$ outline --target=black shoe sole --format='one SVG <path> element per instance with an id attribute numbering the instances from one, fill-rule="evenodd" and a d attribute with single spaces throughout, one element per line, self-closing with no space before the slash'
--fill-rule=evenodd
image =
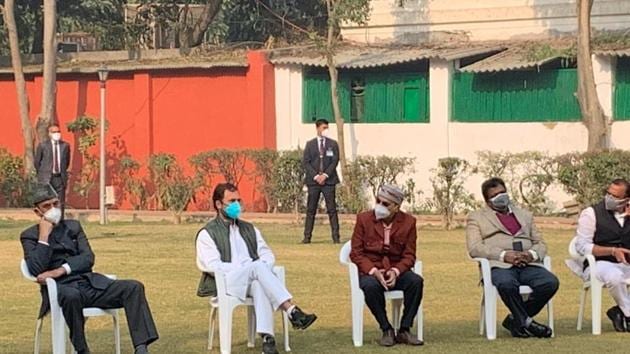
<path id="1" fill-rule="evenodd" d="M 612 312 L 615 312 L 615 307 L 613 307 L 606 312 L 607 317 L 610 319 L 616 332 L 623 332 L 630 331 L 629 329 L 624 328 L 623 323 L 620 328 L 615 324 L 614 315 Z"/>
<path id="2" fill-rule="evenodd" d="M 316 321 L 317 317 L 315 314 L 312 319 L 308 322 L 301 324 L 297 325 L 292 323 L 294 329 L 303 330 L 307 329 L 310 326 Z"/>

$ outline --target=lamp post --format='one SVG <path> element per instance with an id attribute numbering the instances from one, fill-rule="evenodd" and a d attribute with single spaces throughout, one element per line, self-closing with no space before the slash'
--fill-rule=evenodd
<path id="1" fill-rule="evenodd" d="M 105 148 L 105 98 L 106 82 L 108 75 L 108 69 L 103 63 L 97 70 L 99 78 L 100 86 L 100 152 L 99 175 L 99 209 L 100 219 L 99 223 L 103 225 L 107 223 L 107 219 L 105 205 L 105 173 L 106 169 Z"/>

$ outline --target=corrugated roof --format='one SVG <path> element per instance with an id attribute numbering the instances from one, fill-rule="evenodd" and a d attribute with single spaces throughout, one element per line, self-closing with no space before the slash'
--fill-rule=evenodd
<path id="1" fill-rule="evenodd" d="M 141 70 L 156 70 L 179 69 L 206 69 L 224 67 L 248 67 L 247 62 L 241 61 L 218 61 L 216 62 L 168 62 L 150 63 L 134 62 L 116 63 L 106 62 L 107 68 L 110 72 L 125 72 Z M 60 65 L 57 69 L 57 73 L 97 73 L 100 63 L 85 62 L 81 63 L 73 63 L 73 65 Z M 25 74 L 34 74 L 42 72 L 42 65 L 26 65 L 23 70 Z M 0 74 L 12 74 L 14 70 L 10 67 L 0 68 Z"/>
<path id="2" fill-rule="evenodd" d="M 463 72 L 473 72 L 477 73 L 488 72 L 504 71 L 534 68 L 550 62 L 560 57 L 559 55 L 551 55 L 543 59 L 537 60 L 535 61 L 527 59 L 523 52 L 522 48 L 512 48 L 494 55 L 476 62 L 460 69 Z"/>
<path id="3" fill-rule="evenodd" d="M 407 47 L 393 47 L 389 48 L 377 47 L 350 47 L 342 48 L 337 52 L 335 56 L 337 67 L 343 69 L 351 69 L 375 67 L 406 63 L 421 60 L 437 58 L 447 60 L 453 60 L 488 53 L 497 52 L 505 49 L 505 46 L 475 46 L 470 44 L 465 46 L 452 48 L 429 48 Z M 273 64 L 291 64 L 309 66 L 326 67 L 326 61 L 324 57 L 314 49 L 312 49 L 289 52 L 285 50 L 279 50 L 272 52 L 270 60 Z"/>
<path id="4" fill-rule="evenodd" d="M 609 56 L 624 57 L 630 57 L 630 48 L 626 48 L 624 49 L 601 50 L 596 50 L 595 53 L 601 55 Z"/>

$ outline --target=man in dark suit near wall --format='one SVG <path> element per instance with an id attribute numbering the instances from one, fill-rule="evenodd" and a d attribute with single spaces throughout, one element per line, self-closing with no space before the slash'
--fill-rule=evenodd
<path id="1" fill-rule="evenodd" d="M 147 346 L 159 337 L 145 295 L 143 284 L 135 280 L 113 280 L 103 275 L 92 271 L 95 257 L 80 223 L 75 220 L 65 220 L 61 218 L 60 202 L 51 186 L 41 184 L 36 186 L 32 201 L 34 211 L 39 218 L 39 222 L 22 232 L 20 239 L 24 253 L 24 258 L 30 273 L 37 277 L 37 282 L 41 284 L 42 303 L 40 309 L 39 318 L 43 317 L 50 309 L 45 279 L 51 278 L 56 281 L 58 288 L 58 300 L 68 327 L 72 343 L 78 354 L 90 354 L 83 331 L 85 322 L 82 310 L 86 307 L 115 308 L 124 307 L 134 348 L 136 354 L 148 354 Z"/>
<path id="2" fill-rule="evenodd" d="M 305 220 L 304 238 L 301 243 L 307 244 L 311 242 L 312 232 L 316 213 L 320 198 L 320 194 L 323 194 L 330 223 L 333 243 L 340 243 L 338 216 L 335 197 L 335 190 L 339 180 L 336 170 L 339 160 L 339 149 L 336 141 L 327 137 L 328 128 L 329 122 L 325 119 L 319 119 L 315 122 L 317 133 L 317 137 L 307 142 L 303 156 L 303 163 L 306 174 L 305 183 L 308 189 L 306 221 Z"/>
<path id="3" fill-rule="evenodd" d="M 37 174 L 38 183 L 45 184 L 50 184 L 56 191 L 61 204 L 62 216 L 65 209 L 65 197 L 68 178 L 68 169 L 70 165 L 70 145 L 61 139 L 61 133 L 59 125 L 53 124 L 48 127 L 49 139 L 42 142 L 37 146 L 34 163 Z"/>

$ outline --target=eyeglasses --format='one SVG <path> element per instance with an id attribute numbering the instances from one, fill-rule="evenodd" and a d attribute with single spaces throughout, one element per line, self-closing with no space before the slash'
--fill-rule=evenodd
<path id="1" fill-rule="evenodd" d="M 376 201 L 377 204 L 380 204 L 386 207 L 390 207 L 391 205 L 391 203 L 383 200 L 379 198 L 377 198 Z"/>

